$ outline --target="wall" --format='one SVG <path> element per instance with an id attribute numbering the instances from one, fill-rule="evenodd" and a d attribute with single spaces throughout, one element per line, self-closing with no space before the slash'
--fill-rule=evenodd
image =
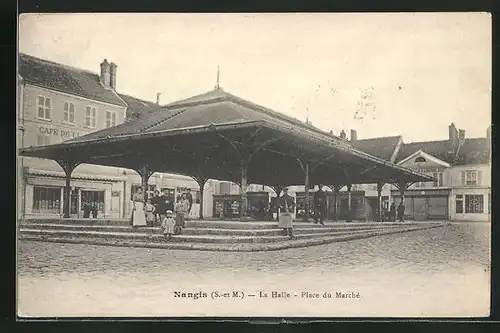
<path id="1" fill-rule="evenodd" d="M 451 187 L 456 188 L 466 187 L 467 188 L 481 188 L 485 189 L 487 188 L 491 188 L 491 165 L 485 164 L 476 164 L 474 165 L 455 166 L 451 170 L 450 177 L 450 181 Z M 461 182 L 461 171 L 474 170 L 481 171 L 481 179 L 479 184 L 475 185 L 463 185 Z"/>
<path id="2" fill-rule="evenodd" d="M 16 154 L 16 170 L 17 174 L 16 181 L 17 179 L 16 185 L 17 193 L 16 202 L 17 212 L 18 218 L 24 218 L 24 209 L 25 205 L 24 200 L 25 193 L 24 182 L 24 164 L 23 158 Z M 16 122 L 17 126 L 16 137 L 16 147 L 19 148 L 24 147 L 24 131 L 23 110 L 24 88 L 24 84 L 19 76 L 17 88 L 18 97 L 17 102 L 17 117 Z"/>
<path id="3" fill-rule="evenodd" d="M 27 84 L 24 90 L 24 95 L 22 104 L 25 129 L 24 142 L 23 147 L 38 146 L 38 135 L 44 135 L 49 136 L 50 144 L 54 144 L 102 129 L 106 128 L 106 111 L 111 111 L 116 112 L 117 116 L 116 122 L 119 124 L 124 122 L 126 114 L 126 107 L 118 106 L 66 94 Z M 122 171 L 117 168 L 113 168 L 91 165 L 81 165 L 75 169 L 75 173 L 85 174 L 108 175 L 119 176 Z M 46 160 L 35 158 L 23 158 L 25 167 L 44 170 L 58 171 L 62 170 L 58 164 L 51 160 Z M 39 95 L 46 97 L 51 98 L 51 120 L 45 120 L 37 117 L 37 99 Z M 75 125 L 63 123 L 64 106 L 65 101 L 75 104 Z M 96 128 L 91 129 L 85 127 L 85 109 L 88 105 L 96 108 Z"/>

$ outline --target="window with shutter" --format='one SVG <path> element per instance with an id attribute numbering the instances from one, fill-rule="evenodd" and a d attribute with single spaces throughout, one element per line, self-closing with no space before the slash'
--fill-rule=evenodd
<path id="1" fill-rule="evenodd" d="M 465 171 L 461 171 L 461 185 L 465 185 L 466 181 L 466 175 Z"/>
<path id="2" fill-rule="evenodd" d="M 478 170 L 477 179 L 477 185 L 481 185 L 482 183 L 482 171 L 480 170 Z"/>

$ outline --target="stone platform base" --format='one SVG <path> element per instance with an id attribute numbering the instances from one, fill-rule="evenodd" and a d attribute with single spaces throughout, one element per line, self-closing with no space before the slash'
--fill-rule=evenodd
<path id="1" fill-rule="evenodd" d="M 19 240 L 72 243 L 100 245 L 192 250 L 225 251 L 266 251 L 318 245 L 384 235 L 444 226 L 447 222 L 406 222 L 402 223 L 382 222 L 327 222 L 324 226 L 312 223 L 298 222 L 294 223 L 294 234 L 293 238 L 283 235 L 282 230 L 278 228 L 277 222 L 259 222 L 253 221 L 241 222 L 219 221 L 188 221 L 181 235 L 175 235 L 170 239 L 165 239 L 158 227 L 132 228 L 127 220 L 69 219 L 28 219 L 20 221 L 19 234 Z"/>

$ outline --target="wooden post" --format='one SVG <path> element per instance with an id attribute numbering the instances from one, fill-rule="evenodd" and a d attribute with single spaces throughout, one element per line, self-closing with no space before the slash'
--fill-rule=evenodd
<path id="1" fill-rule="evenodd" d="M 338 221 L 338 211 L 337 202 L 339 191 L 340 193 L 341 186 L 337 185 L 333 185 L 333 219 L 334 221 Z"/>
<path id="2" fill-rule="evenodd" d="M 143 192 L 143 199 L 144 205 L 146 204 L 148 197 L 148 192 L 147 194 L 148 186 L 148 181 L 151 174 L 150 173 L 148 169 L 148 165 L 147 164 L 143 164 L 145 165 L 142 165 L 139 173 L 141 177 L 141 184 Z"/>
<path id="3" fill-rule="evenodd" d="M 351 192 L 352 186 L 350 183 L 348 186 L 347 184 L 348 196 L 348 216 L 346 222 L 350 222 L 352 221 L 352 217 L 351 196 Z"/>
<path id="4" fill-rule="evenodd" d="M 207 178 L 206 178 L 201 177 L 196 179 L 198 183 L 200 190 L 200 201 L 199 214 L 199 218 L 200 220 L 204 218 L 203 215 L 204 194 L 204 187 L 207 180 Z"/>
<path id="5" fill-rule="evenodd" d="M 247 216 L 247 195 L 248 169 L 248 165 L 247 161 L 243 160 L 241 163 L 241 174 L 240 195 L 241 199 L 240 208 L 240 221 L 245 221 Z"/>
<path id="6" fill-rule="evenodd" d="M 70 208 L 71 186 L 71 175 L 74 170 L 80 163 L 80 162 L 73 160 L 66 160 L 60 159 L 55 161 L 61 166 L 65 173 L 65 185 L 63 195 L 63 218 L 70 218 Z"/>
<path id="7" fill-rule="evenodd" d="M 65 184 L 63 198 L 63 218 L 69 218 L 70 216 L 70 208 L 71 188 L 71 172 L 66 172 L 65 179 Z"/>
<path id="8" fill-rule="evenodd" d="M 400 183 L 399 181 L 398 187 L 400 194 L 400 204 L 404 205 L 404 196 L 406 188 L 408 187 L 408 183 L 403 181 L 401 181 Z M 400 221 L 404 221 L 404 212 L 403 215 L 402 219 L 400 219 Z M 397 212 L 398 212 L 398 208 L 396 206 L 396 214 L 399 215 Z"/>
<path id="9" fill-rule="evenodd" d="M 382 189 L 384 184 L 381 182 L 377 182 L 377 208 L 376 217 L 376 221 L 382 221 L 382 210 L 381 203 L 382 205 L 381 199 L 381 195 Z"/>
<path id="10" fill-rule="evenodd" d="M 304 217 L 304 221 L 308 222 L 309 220 L 310 215 L 309 212 L 309 163 L 307 162 L 305 162 L 304 170 L 305 174 L 305 197 L 304 206 L 305 212 Z"/>

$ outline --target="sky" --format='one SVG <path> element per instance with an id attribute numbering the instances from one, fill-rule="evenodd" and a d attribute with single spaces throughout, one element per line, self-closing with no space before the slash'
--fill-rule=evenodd
<path id="1" fill-rule="evenodd" d="M 304 121 L 308 119 L 315 126 L 338 135 L 341 130 L 355 129 L 359 139 L 397 135 L 402 135 L 405 142 L 448 139 L 448 126 L 453 121 L 458 128 L 466 130 L 466 137 L 484 137 L 491 122 L 491 16 L 486 13 L 398 13 L 234 14 L 125 14 L 23 14 L 19 21 L 19 52 L 98 73 L 103 59 L 117 63 L 117 91 L 147 100 L 156 101 L 156 94 L 161 93 L 160 103 L 164 104 L 209 91 L 215 87 L 218 67 L 220 67 L 220 87 L 230 93 Z"/>

